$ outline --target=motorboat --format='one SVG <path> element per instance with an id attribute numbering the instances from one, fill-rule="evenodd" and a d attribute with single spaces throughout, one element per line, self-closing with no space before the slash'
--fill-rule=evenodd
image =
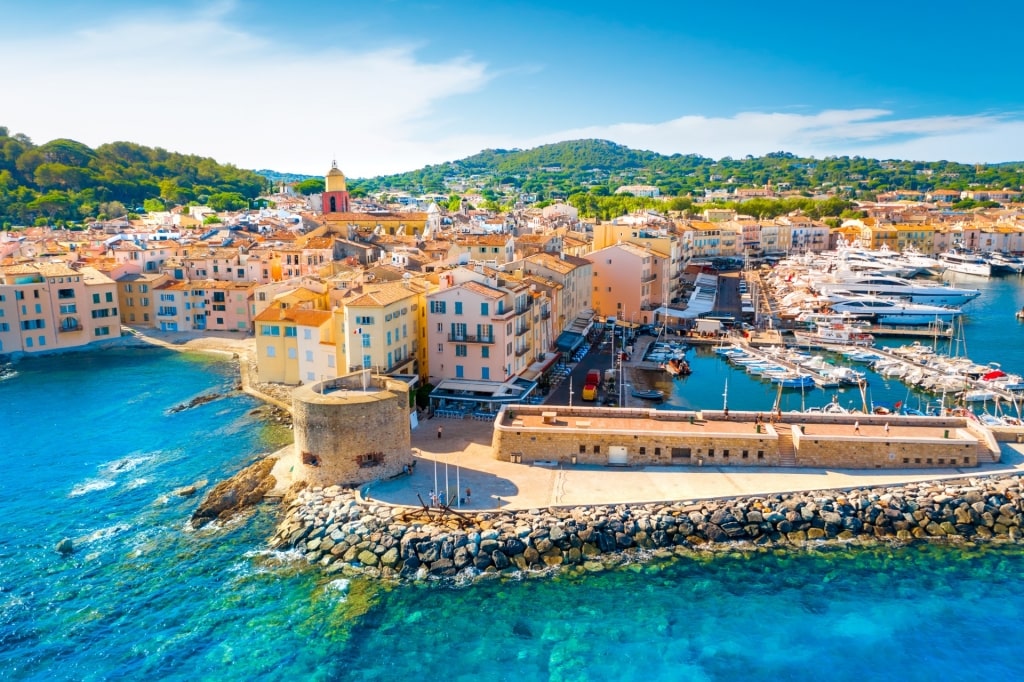
<path id="1" fill-rule="evenodd" d="M 867 294 L 887 298 L 896 298 L 914 303 L 942 306 L 961 306 L 977 298 L 982 292 L 978 289 L 961 288 L 926 282 L 915 281 L 890 275 L 865 273 L 847 275 L 835 277 L 833 281 L 823 281 L 815 285 L 821 293 L 828 294 L 837 290 L 843 290 L 855 294 Z"/>
<path id="2" fill-rule="evenodd" d="M 1001 252 L 992 252 L 987 254 L 983 257 L 990 265 L 992 274 L 1005 274 L 1009 273 L 1016 274 L 1021 274 L 1024 270 L 1024 259 L 1008 254 Z"/>
<path id="3" fill-rule="evenodd" d="M 849 346 L 870 346 L 874 344 L 874 338 L 871 334 L 864 332 L 861 326 L 839 322 L 833 323 L 819 322 L 812 331 L 795 330 L 793 334 L 798 345 L 802 347 L 826 347 L 838 345 Z"/>
<path id="4" fill-rule="evenodd" d="M 992 273 L 991 265 L 983 258 L 976 254 L 957 249 L 952 249 L 939 255 L 938 260 L 943 263 L 948 271 L 984 277 L 990 277 Z"/>
<path id="5" fill-rule="evenodd" d="M 878 324 L 909 325 L 927 325 L 937 321 L 948 323 L 963 314 L 960 309 L 905 302 L 868 295 L 856 296 L 836 293 L 833 297 L 830 306 L 834 312 L 874 318 Z"/>
<path id="6" fill-rule="evenodd" d="M 657 389 L 643 390 L 633 389 L 631 392 L 631 396 L 637 398 L 646 400 L 659 401 L 665 399 L 665 393 L 662 391 Z"/>

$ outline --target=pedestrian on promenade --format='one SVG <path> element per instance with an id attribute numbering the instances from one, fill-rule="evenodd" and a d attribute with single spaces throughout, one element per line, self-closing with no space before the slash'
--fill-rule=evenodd
<path id="1" fill-rule="evenodd" d="M 854 424 L 854 432 L 858 434 L 859 434 L 859 421 L 855 421 Z"/>
<path id="2" fill-rule="evenodd" d="M 471 489 L 467 486 L 465 493 L 465 499 L 468 505 L 469 501 L 470 503 L 471 495 Z"/>
<path id="3" fill-rule="evenodd" d="M 888 435 L 890 430 L 890 427 L 888 422 L 887 421 L 884 425 L 884 430 L 886 435 Z"/>
<path id="4" fill-rule="evenodd" d="M 437 429 L 437 435 L 438 439 L 442 439 L 443 430 L 443 426 L 439 425 Z"/>

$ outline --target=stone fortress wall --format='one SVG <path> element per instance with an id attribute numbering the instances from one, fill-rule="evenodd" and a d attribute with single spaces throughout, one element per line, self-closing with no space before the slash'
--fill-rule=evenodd
<path id="1" fill-rule="evenodd" d="M 412 462 L 410 431 L 409 385 L 399 380 L 357 372 L 321 382 L 298 387 L 293 393 L 293 416 L 295 449 L 299 462 L 293 472 L 293 479 L 315 485 L 357 485 L 398 475 Z"/>
<path id="2" fill-rule="evenodd" d="M 965 417 L 918 417 L 814 414 L 783 414 L 778 422 L 753 412 L 677 411 L 645 409 L 510 405 L 503 408 L 496 419 L 492 446 L 497 459 L 521 463 L 552 462 L 598 465 L 649 466 L 690 465 L 739 466 L 792 466 L 879 469 L 976 467 L 980 462 L 998 461 L 999 447 L 990 433 Z"/>

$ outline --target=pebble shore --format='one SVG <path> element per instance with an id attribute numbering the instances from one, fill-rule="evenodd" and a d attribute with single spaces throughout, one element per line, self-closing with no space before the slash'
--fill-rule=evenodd
<path id="1" fill-rule="evenodd" d="M 441 516 L 441 511 L 387 505 L 359 498 L 356 491 L 336 486 L 300 490 L 284 510 L 270 546 L 280 550 L 295 550 L 329 574 L 364 575 L 398 580 L 461 579 L 492 573 L 514 573 L 576 567 L 584 571 L 601 571 L 628 558 L 685 556 L 696 551 L 750 547 L 806 547 L 826 543 L 903 542 L 1020 542 L 1024 534 L 1024 503 L 1020 475 L 1005 475 L 997 477 L 925 482 L 882 488 L 798 493 L 691 502 L 583 506 L 511 511 L 493 511 Z"/>

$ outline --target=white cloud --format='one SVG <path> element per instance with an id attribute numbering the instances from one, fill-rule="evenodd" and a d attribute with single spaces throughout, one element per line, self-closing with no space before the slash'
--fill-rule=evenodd
<path id="1" fill-rule="evenodd" d="M 361 52 L 337 46 L 311 51 L 300 45 L 278 44 L 232 27 L 229 18 L 231 3 L 189 16 L 151 14 L 71 33 L 0 42 L 0 62 L 20 65 L 6 75 L 0 100 L 0 123 L 41 143 L 56 137 L 72 137 L 93 146 L 121 139 L 206 156 L 245 167 L 323 173 L 334 155 L 350 174 L 365 175 L 416 167 L 434 143 L 423 146 L 414 138 L 423 136 L 428 117 L 443 99 L 482 88 L 491 77 L 484 64 L 464 57 L 428 63 L 418 59 L 412 47 L 387 47 Z"/>
<path id="2" fill-rule="evenodd" d="M 925 160 L 953 160 L 967 162 L 993 162 L 1024 159 L 1024 121 L 1008 116 L 989 114 L 903 118 L 893 118 L 893 112 L 881 109 L 857 109 L 853 110 L 828 110 L 812 114 L 744 112 L 730 117 L 686 116 L 655 124 L 630 123 L 574 129 L 543 136 L 533 143 L 591 137 L 609 139 L 628 146 L 665 153 L 695 153 L 714 158 L 759 155 L 776 151 L 787 151 L 806 156 L 848 155 Z"/>

